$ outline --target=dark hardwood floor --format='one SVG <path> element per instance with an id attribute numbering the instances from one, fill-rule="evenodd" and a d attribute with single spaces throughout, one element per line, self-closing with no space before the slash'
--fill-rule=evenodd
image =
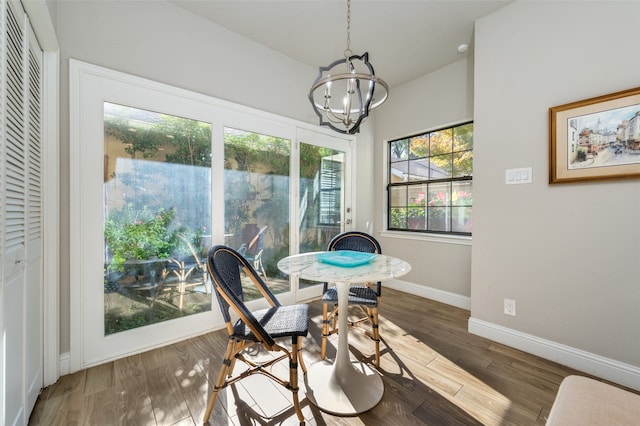
<path id="1" fill-rule="evenodd" d="M 301 402 L 307 425 L 544 425 L 562 378 L 578 373 L 574 370 L 467 333 L 468 311 L 385 288 L 380 311 L 383 354 L 379 371 L 385 383 L 385 393 L 381 402 L 370 411 L 354 417 L 336 417 L 318 410 L 307 401 L 301 382 Z M 207 400 L 220 365 L 227 339 L 225 329 L 61 377 L 57 383 L 43 390 L 30 419 L 29 425 L 186 425 L 201 424 Z M 222 391 L 210 421 L 214 425 L 263 425 L 298 424 L 288 391 L 257 374 Z M 311 305 L 310 334 L 304 342 L 304 356 L 308 368 L 320 358 L 321 303 L 315 300 Z M 372 352 L 372 343 L 352 331 L 350 338 L 352 353 L 360 359 Z M 338 338 L 333 335 L 328 350 L 328 358 L 334 357 Z M 287 366 L 277 365 L 285 374 Z"/>

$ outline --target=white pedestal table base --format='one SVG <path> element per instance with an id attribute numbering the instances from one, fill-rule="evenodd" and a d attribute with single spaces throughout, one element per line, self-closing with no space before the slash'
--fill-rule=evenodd
<path id="1" fill-rule="evenodd" d="M 376 406 L 382 398 L 384 391 L 383 381 L 378 373 L 365 364 L 358 361 L 351 361 L 342 372 L 338 372 L 334 365 L 326 361 L 319 361 L 308 368 L 306 387 L 307 391 L 306 395 L 310 402 L 325 412 L 335 415 L 353 415 L 365 412 Z"/>
<path id="2" fill-rule="evenodd" d="M 351 361 L 348 343 L 348 300 L 349 282 L 337 282 L 338 301 L 345 301 L 338 304 L 338 345 L 335 362 L 332 364 L 325 361 L 318 362 L 309 368 L 307 375 L 307 396 L 312 403 L 322 410 L 335 415 L 355 415 L 369 410 L 379 403 L 384 393 L 384 385 L 380 375 L 365 364 L 358 361 Z"/>

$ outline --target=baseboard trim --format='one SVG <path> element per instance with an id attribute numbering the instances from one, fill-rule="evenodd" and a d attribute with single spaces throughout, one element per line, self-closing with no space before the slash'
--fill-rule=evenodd
<path id="1" fill-rule="evenodd" d="M 640 391 L 640 368 L 578 349 L 495 324 L 471 317 L 468 323 L 468 332 L 488 339 L 558 363 L 609 381 Z"/>
<path id="2" fill-rule="evenodd" d="M 66 375 L 70 374 L 71 371 L 70 366 L 70 352 L 64 352 L 66 353 L 61 353 L 59 359 L 59 368 L 60 376 Z"/>
<path id="3" fill-rule="evenodd" d="M 410 294 L 433 300 L 463 309 L 470 310 L 470 298 L 465 296 L 426 286 L 399 280 L 383 281 L 383 287 L 387 287 Z M 384 288 L 383 290 L 383 298 L 384 296 Z"/>

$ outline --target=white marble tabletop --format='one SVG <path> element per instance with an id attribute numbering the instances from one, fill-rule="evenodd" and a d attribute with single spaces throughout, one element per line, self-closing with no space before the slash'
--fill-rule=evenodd
<path id="1" fill-rule="evenodd" d="M 322 262 L 317 259 L 317 255 L 325 252 L 312 252 L 287 257 L 279 261 L 277 265 L 280 270 L 287 274 L 309 280 L 335 283 L 339 282 L 356 283 L 366 281 L 381 281 L 401 276 L 407 273 L 411 270 L 410 264 L 401 259 L 385 255 L 375 255 L 374 259 L 369 263 L 360 266 L 352 267 L 345 267 L 328 264 Z"/>

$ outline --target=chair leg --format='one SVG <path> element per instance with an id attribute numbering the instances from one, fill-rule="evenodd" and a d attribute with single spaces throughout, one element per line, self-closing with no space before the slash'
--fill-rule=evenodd
<path id="1" fill-rule="evenodd" d="M 179 284 L 178 288 L 179 290 L 179 309 L 182 310 L 183 308 L 183 302 L 184 296 L 186 289 L 185 285 L 186 283 L 185 281 L 181 281 Z"/>
<path id="2" fill-rule="evenodd" d="M 303 340 L 302 338 L 298 338 L 298 357 L 299 363 L 303 371 L 304 376 L 305 375 L 307 374 L 307 370 L 302 354 L 302 346 Z"/>
<path id="3" fill-rule="evenodd" d="M 295 410 L 301 426 L 305 424 L 305 420 L 301 410 L 298 393 L 299 389 L 298 384 L 298 360 L 300 360 L 306 374 L 306 368 L 301 358 L 300 348 L 302 343 L 302 337 L 298 336 L 292 339 L 292 350 L 290 364 L 290 379 L 289 383 Z"/>
<path id="4" fill-rule="evenodd" d="M 332 332 L 336 332 L 337 331 L 338 319 L 338 304 L 336 303 L 333 308 L 332 316 L 333 322 L 332 328 Z"/>
<path id="5" fill-rule="evenodd" d="M 217 398 L 219 391 L 226 386 L 226 379 L 229 374 L 231 374 L 231 368 L 232 364 L 231 357 L 234 351 L 236 344 L 233 340 L 229 340 L 224 358 L 222 364 L 222 366 L 219 372 L 215 383 L 213 392 L 208 403 L 203 421 L 205 424 L 208 423 L 209 419 Z"/>
<path id="6" fill-rule="evenodd" d="M 380 338 L 379 329 L 378 308 L 376 307 L 368 309 L 369 315 L 372 325 L 372 333 L 373 339 L 375 343 L 375 363 L 377 367 L 380 367 Z"/>
<path id="7" fill-rule="evenodd" d="M 231 358 L 231 362 L 228 371 L 228 377 L 232 377 L 231 376 L 235 367 L 236 362 L 237 358 L 237 354 L 238 354 L 242 351 L 245 346 L 245 341 L 241 340 L 236 341 L 234 344 L 232 353 L 236 355 Z"/>
<path id="8" fill-rule="evenodd" d="M 207 283 L 208 285 L 208 275 L 205 273 L 203 276 L 203 285 L 205 289 L 205 292 L 208 296 L 209 292 L 209 289 Z"/>
<path id="9" fill-rule="evenodd" d="M 329 330 L 328 307 L 328 303 L 323 303 L 322 329 L 321 348 L 321 359 L 324 360 L 326 355 L 327 341 L 329 334 Z"/>

